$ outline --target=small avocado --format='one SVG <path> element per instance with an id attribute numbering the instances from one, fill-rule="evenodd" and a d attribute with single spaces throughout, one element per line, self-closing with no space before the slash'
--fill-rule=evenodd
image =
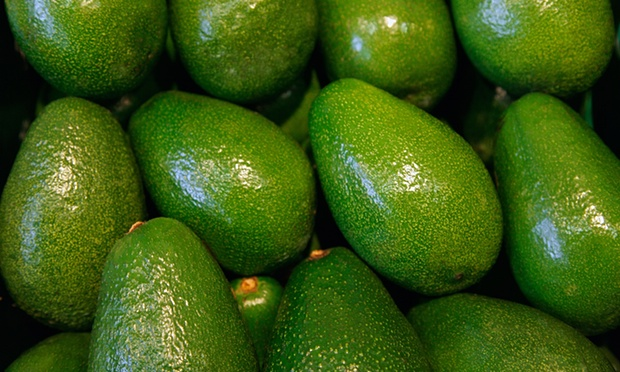
<path id="1" fill-rule="evenodd" d="M 288 88 L 308 64 L 317 37 L 318 17 L 314 0 L 262 0 L 258 1 L 218 0 L 171 0 L 169 4 L 171 33 L 179 58 L 194 81 L 208 93 L 221 99 L 241 104 L 254 103 L 275 97 Z"/>
<path id="2" fill-rule="evenodd" d="M 159 217 L 143 223 L 137 222 L 125 236 L 117 241 L 107 259 L 103 273 L 99 301 L 93 326 L 89 360 L 89 371 L 118 371 L 122 370 L 149 371 L 171 370 L 196 371 L 259 371 L 253 346 L 232 293 L 230 285 L 219 265 L 192 230 L 180 222 L 171 218 Z"/>
<path id="3" fill-rule="evenodd" d="M 612 56 L 615 32 L 612 8 L 609 0 L 570 0 L 542 1 L 516 0 L 451 0 L 451 7 L 456 31 L 466 54 L 479 71 L 496 85 L 500 86 L 516 97 L 529 92 L 543 92 L 563 97 L 586 91 L 600 78 Z"/>
<path id="4" fill-rule="evenodd" d="M 116 98 L 136 88 L 153 68 L 163 49 L 167 32 L 168 15 L 166 0 L 143 0 L 139 1 L 123 0 L 93 1 L 74 0 L 58 1 L 18 0 L 5 0 L 8 19 L 17 43 L 29 62 L 39 74 L 53 86 L 68 95 L 94 99 Z"/>
<path id="5" fill-rule="evenodd" d="M 139 170 L 125 133 L 109 111 L 96 104 L 81 98 L 67 97 L 51 102 L 32 124 L 18 153 L 0 200 L 0 268 L 10 294 L 20 308 L 46 324 L 64 330 L 89 330 L 92 322 L 105 258 L 115 241 L 122 236 L 133 223 L 145 217 L 146 207 Z"/>
<path id="6" fill-rule="evenodd" d="M 460 293 L 434 299 L 414 307 L 408 312 L 407 317 L 419 335 L 435 371 L 610 371 L 614 370 L 605 356 L 596 345 L 578 331 L 559 320 L 532 307 L 518 303 L 469 293 Z"/>
<path id="7" fill-rule="evenodd" d="M 86 332 L 62 332 L 49 337 L 22 353 L 6 370 L 6 372 L 83 372 L 87 371 L 90 337 L 90 333 Z"/>
<path id="8" fill-rule="evenodd" d="M 448 6 L 444 0 L 407 1 L 399 0 L 377 1 L 372 0 L 348 1 L 316 0 L 319 13 L 319 42 L 328 76 L 332 81 L 343 78 L 355 78 L 365 81 L 424 109 L 430 109 L 441 99 L 451 86 L 456 70 L 457 58 L 455 36 Z"/>
<path id="9" fill-rule="evenodd" d="M 286 285 L 276 319 L 268 350 L 265 371 L 321 370 L 330 371 L 430 371 L 430 366 L 423 348 L 417 335 L 380 280 L 353 252 L 346 248 L 337 247 L 325 250 L 314 250 L 307 259 L 295 267 Z"/>
<path id="10" fill-rule="evenodd" d="M 282 295 L 283 289 L 282 285 L 274 278 L 267 276 L 254 276 L 234 279 L 231 284 L 241 314 L 248 329 L 254 345 L 259 363 L 262 366 L 264 362 L 266 350 L 271 334 Z"/>
<path id="11" fill-rule="evenodd" d="M 180 220 L 194 230 L 207 244 L 223 267 L 243 276 L 267 273 L 292 261 L 306 247 L 313 230 L 315 207 L 315 178 L 308 158 L 300 146 L 272 122 L 257 113 L 231 103 L 201 95 L 169 90 L 154 96 L 131 117 L 129 128 L 131 141 L 149 193 L 162 215 Z"/>
<path id="12" fill-rule="evenodd" d="M 325 86 L 313 104 L 309 120 L 311 144 L 319 178 L 328 205 L 339 228 L 356 253 L 383 276 L 408 289 L 427 295 L 440 295 L 461 290 L 477 282 L 493 265 L 498 255 L 502 238 L 502 214 L 494 184 L 483 163 L 467 142 L 448 126 L 423 110 L 365 82 L 355 79 L 342 79 Z"/>
<path id="13" fill-rule="evenodd" d="M 505 216 L 507 250 L 514 276 L 524 294 L 533 305 L 553 315 L 589 335 L 601 333 L 620 326 L 620 190 L 617 183 L 620 178 L 620 160 L 609 150 L 581 116 L 559 99 L 543 93 L 529 93 L 511 104 L 505 113 L 496 144 L 495 161 L 498 189 Z"/>

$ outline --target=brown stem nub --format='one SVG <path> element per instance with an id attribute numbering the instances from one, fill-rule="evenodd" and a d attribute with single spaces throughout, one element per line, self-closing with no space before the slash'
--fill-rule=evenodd
<path id="1" fill-rule="evenodd" d="M 132 232 L 145 223 L 142 221 L 137 221 L 131 226 L 127 234 L 131 233 Z"/>
<path id="2" fill-rule="evenodd" d="M 258 284 L 258 280 L 256 276 L 245 278 L 241 281 L 240 290 L 245 294 L 255 292 L 257 291 Z"/>
<path id="3" fill-rule="evenodd" d="M 321 249 L 316 249 L 318 250 L 313 250 L 309 255 L 308 260 L 313 261 L 313 260 L 317 260 L 326 256 L 330 253 L 330 250 L 328 249 L 325 250 Z"/>

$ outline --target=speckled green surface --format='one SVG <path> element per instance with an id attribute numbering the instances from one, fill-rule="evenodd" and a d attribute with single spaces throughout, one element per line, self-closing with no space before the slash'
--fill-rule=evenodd
<path id="1" fill-rule="evenodd" d="M 537 91 L 563 96 L 588 90 L 602 74 L 611 57 L 614 39 L 614 25 L 610 0 L 547 0 L 543 1 L 505 0 L 452 0 L 451 4 L 455 28 L 468 56 L 481 73 L 497 85 L 501 86 L 514 95 L 521 95 L 528 92 Z"/>
<path id="2" fill-rule="evenodd" d="M 620 190 L 617 185 L 620 178 L 620 162 L 582 118 L 558 99 L 541 93 L 533 93 L 522 97 L 508 108 L 496 144 L 495 166 L 498 182 L 498 188 L 505 214 L 507 246 L 515 278 L 526 297 L 536 306 L 554 315 L 588 334 L 600 333 L 620 326 Z"/>
<path id="3" fill-rule="evenodd" d="M 438 102 L 451 85 L 456 70 L 456 56 L 455 37 L 448 8 L 444 0 L 432 0 L 416 1 L 398 0 L 382 1 L 316 0 L 319 11 L 319 39 L 328 73 L 332 80 L 349 77 L 366 81 L 393 94 L 426 109 L 430 108 Z"/>
<path id="4" fill-rule="evenodd" d="M 274 97 L 289 86 L 304 69 L 314 48 L 317 32 L 317 13 L 314 0 L 171 0 L 169 4 L 172 36 L 179 56 L 190 75 L 200 87 L 214 96 L 237 103 L 251 103 Z"/>
<path id="5" fill-rule="evenodd" d="M 135 221 L 144 218 L 145 210 L 143 191 L 136 162 L 120 125 L 107 110 L 86 100 L 73 97 L 60 99 L 49 104 L 45 110 L 33 123 L 19 151 L 0 200 L 0 267 L 8 289 L 18 305 L 32 316 L 52 326 L 68 330 L 85 330 L 90 328 L 94 314 L 101 275 L 106 255 L 116 240 L 124 234 Z"/>
<path id="6" fill-rule="evenodd" d="M 75 372 L 86 371 L 88 360 L 90 337 L 90 333 L 86 332 L 62 332 L 49 337 L 22 353 L 5 371 L 8 372 Z"/>
<path id="7" fill-rule="evenodd" d="M 547 314 L 526 305 L 483 296 L 463 293 L 435 299 L 413 308 L 407 315 L 420 337 L 435 371 L 609 371 L 613 371 L 611 364 L 596 346 L 579 332 Z"/>
<path id="8" fill-rule="evenodd" d="M 266 272 L 289 262 L 304 249 L 312 233 L 315 209 L 315 180 L 309 160 L 299 145 L 274 124 L 256 113 L 230 103 L 200 95 L 171 91 L 156 95 L 133 115 L 129 128 L 131 140 L 148 190 L 158 209 L 163 215 L 178 219 L 190 226 L 209 246 L 223 267 L 242 275 L 251 275 Z"/>
<path id="9" fill-rule="evenodd" d="M 118 241 L 110 253 L 104 269 L 101 287 L 101 295 L 93 328 L 88 371 L 119 371 L 124 370 L 147 371 L 259 371 L 254 350 L 233 296 L 230 285 L 216 261 L 200 240 L 188 227 L 176 220 L 159 217 L 146 222 Z"/>
<path id="10" fill-rule="evenodd" d="M 232 281 L 231 286 L 239 307 L 239 309 L 246 324 L 255 347 L 259 363 L 259 365 L 263 365 L 267 346 L 270 338 L 283 291 L 283 287 L 276 279 L 266 276 L 239 278 Z M 246 280 L 253 281 L 255 287 L 250 288 L 242 283 Z"/>
<path id="11" fill-rule="evenodd" d="M 457 291 L 475 283 L 491 268 L 498 254 L 502 235 L 502 216 L 498 198 L 492 181 L 482 162 L 467 142 L 446 125 L 420 109 L 362 81 L 351 79 L 343 79 L 328 85 L 314 102 L 310 115 L 310 137 L 320 182 L 330 209 L 340 230 L 356 252 L 371 266 L 384 276 L 406 288 L 430 295 L 437 295 Z"/>
<path id="12" fill-rule="evenodd" d="M 118 97 L 137 87 L 154 65 L 163 49 L 167 30 L 167 12 L 165 0 L 143 0 L 139 1 L 123 0 L 69 0 L 65 1 L 45 0 L 6 0 L 7 13 L 14 36 L 29 62 L 51 85 L 70 95 L 93 98 L 107 98 Z"/>
<path id="13" fill-rule="evenodd" d="M 419 339 L 378 278 L 356 255 L 346 248 L 338 247 L 330 250 L 326 256 L 316 259 L 307 259 L 296 267 L 286 285 L 270 344 L 265 371 L 319 370 L 330 371 L 426 371 L 431 370 Z"/>

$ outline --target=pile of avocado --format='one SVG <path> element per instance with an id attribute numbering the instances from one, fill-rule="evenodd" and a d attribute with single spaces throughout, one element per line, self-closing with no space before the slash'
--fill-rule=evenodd
<path id="1" fill-rule="evenodd" d="M 620 104 L 620 4 L 613 0 L 382 0 L 51 0 L 5 0 L 0 15 L 0 331 L 3 346 L 0 369 L 19 371 L 620 371 Z"/>

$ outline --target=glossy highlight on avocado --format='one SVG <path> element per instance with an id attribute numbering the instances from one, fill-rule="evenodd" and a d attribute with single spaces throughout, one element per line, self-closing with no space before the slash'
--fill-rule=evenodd
<path id="1" fill-rule="evenodd" d="M 180 59 L 194 81 L 211 95 L 229 101 L 242 104 L 255 103 L 273 98 L 288 88 L 307 65 L 317 37 L 317 12 L 314 0 L 171 0 L 169 4 L 171 33 Z"/>
<path id="2" fill-rule="evenodd" d="M 565 97 L 588 90 L 603 73 L 612 55 L 615 30 L 610 0 L 560 0 L 542 1 L 516 0 L 452 0 L 451 7 L 457 34 L 469 58 L 480 72 L 495 84 L 505 89 L 514 96 L 536 91 Z"/>
<path id="3" fill-rule="evenodd" d="M 131 117 L 129 128 L 131 141 L 149 193 L 152 197 L 158 210 L 165 216 L 176 218 L 190 226 L 207 244 L 223 267 L 241 275 L 252 275 L 269 272 L 290 263 L 306 246 L 312 234 L 315 209 L 315 178 L 307 156 L 298 144 L 273 123 L 259 114 L 231 103 L 200 95 L 174 91 L 157 94 Z"/>
<path id="4" fill-rule="evenodd" d="M 69 96 L 50 103 L 32 124 L 20 149 L 3 191 L 0 203 L 0 268 L 8 290 L 18 306 L 35 318 L 50 326 L 66 330 L 88 330 L 93 320 L 100 280 L 105 258 L 115 241 L 123 235 L 134 222 L 145 217 L 145 202 L 139 171 L 133 154 L 122 128 L 107 109 L 84 99 Z"/>
<path id="5" fill-rule="evenodd" d="M 77 0 L 6 0 L 7 13 L 11 28 L 18 44 L 28 61 L 41 76 L 57 89 L 69 95 L 95 99 L 117 98 L 138 86 L 152 69 L 163 48 L 167 31 L 168 14 L 166 0 L 93 0 L 89 1 Z"/>
<path id="6" fill-rule="evenodd" d="M 419 108 L 401 100 L 367 83 L 354 79 L 341 79 L 325 87 L 314 102 L 310 114 L 310 137 L 320 183 L 330 209 L 339 228 L 356 253 L 383 276 L 405 288 L 429 295 L 439 295 L 457 291 L 476 283 L 492 266 L 498 254 L 502 237 L 502 218 L 500 204 L 491 178 L 480 159 L 466 141 L 445 124 Z"/>
<path id="7" fill-rule="evenodd" d="M 582 118 L 567 105 L 555 97 L 540 93 L 530 93 L 512 104 L 506 111 L 496 144 L 495 165 L 499 193 L 505 215 L 507 249 L 515 279 L 525 296 L 537 307 L 553 315 L 589 335 L 602 333 L 620 326 L 620 190 L 617 183 L 620 178 L 620 162 Z"/>

